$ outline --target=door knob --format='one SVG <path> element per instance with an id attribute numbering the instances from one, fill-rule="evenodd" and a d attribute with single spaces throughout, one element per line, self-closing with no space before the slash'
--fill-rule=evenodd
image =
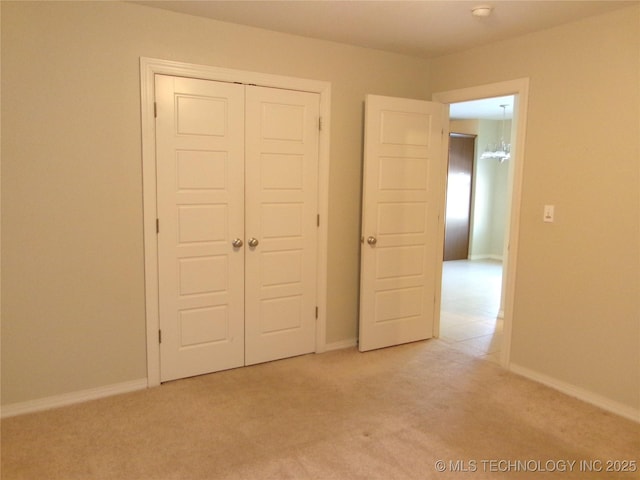
<path id="1" fill-rule="evenodd" d="M 259 245 L 259 240 L 253 237 L 248 240 L 248 245 L 251 247 L 255 247 Z"/>
<path id="2" fill-rule="evenodd" d="M 235 238 L 232 242 L 233 247 L 235 248 L 239 248 L 243 246 L 243 242 L 241 239 L 237 238 Z"/>
<path id="3" fill-rule="evenodd" d="M 367 239 L 367 243 L 372 246 L 374 246 L 377 242 L 377 241 L 376 237 L 372 236 L 369 236 Z"/>

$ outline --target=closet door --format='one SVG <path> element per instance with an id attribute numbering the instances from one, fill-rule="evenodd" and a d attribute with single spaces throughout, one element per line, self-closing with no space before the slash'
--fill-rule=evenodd
<path id="1" fill-rule="evenodd" d="M 244 85 L 156 75 L 156 101 L 157 199 L 159 224 L 158 245 L 161 382 L 244 365 L 244 247 L 234 246 L 234 239 L 244 240 Z"/>
<path id="2" fill-rule="evenodd" d="M 317 244 L 318 182 L 319 94 L 250 86 L 246 88 L 246 213 L 245 344 L 245 361 L 247 365 L 311 352 L 315 350 Z"/>

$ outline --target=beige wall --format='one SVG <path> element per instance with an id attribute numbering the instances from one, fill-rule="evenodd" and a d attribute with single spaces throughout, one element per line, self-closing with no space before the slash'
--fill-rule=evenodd
<path id="1" fill-rule="evenodd" d="M 477 135 L 478 131 L 479 120 L 475 119 L 451 119 L 449 124 L 449 128 L 450 132 L 455 133 L 460 133 L 472 135 Z"/>
<path id="2" fill-rule="evenodd" d="M 486 223 L 485 232 L 477 231 L 474 227 L 471 254 L 475 257 L 489 256 L 493 258 L 502 259 L 504 251 L 508 200 L 507 195 L 509 170 L 514 163 L 510 160 L 502 163 L 494 159 L 479 159 L 487 144 L 499 144 L 502 139 L 502 120 L 479 120 L 478 145 L 476 161 L 477 174 L 476 187 L 480 187 L 479 180 L 483 183 L 483 205 L 476 204 L 474 210 L 474 225 L 481 223 Z M 506 136 L 503 141 L 510 144 L 511 121 L 507 120 L 504 126 Z M 479 196 L 476 192 L 476 203 Z"/>
<path id="3" fill-rule="evenodd" d="M 2 296 L 2 404 L 8 404 L 142 378 L 146 376 L 143 258 L 139 62 L 141 56 L 328 81 L 332 82 L 332 102 L 327 337 L 328 343 L 355 338 L 357 323 L 363 101 L 366 93 L 428 98 L 428 64 L 424 60 L 242 27 L 126 3 L 104 2 L 2 2 L 2 232 Z"/>
<path id="4" fill-rule="evenodd" d="M 530 77 L 530 90 L 521 213 L 512 345 L 512 362 L 537 374 L 585 390 L 623 407 L 640 409 L 640 198 L 640 94 L 640 7 L 636 6 L 510 41 L 433 60 L 431 86 L 434 91 L 443 91 L 524 77 Z M 543 204 L 555 204 L 556 222 L 551 224 L 542 223 Z"/>

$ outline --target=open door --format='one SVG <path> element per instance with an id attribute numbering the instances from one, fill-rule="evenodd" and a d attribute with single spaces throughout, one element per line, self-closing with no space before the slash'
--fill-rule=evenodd
<path id="1" fill-rule="evenodd" d="M 446 158 L 443 154 L 443 125 L 446 107 L 438 103 L 406 99 L 367 95 L 365 109 L 365 132 L 363 196 L 359 349 L 365 351 L 430 338 L 433 334 L 439 266 L 442 256 L 442 246 L 439 242 L 439 215 L 443 193 L 443 173 L 446 166 Z"/>
<path id="2" fill-rule="evenodd" d="M 471 135 L 456 133 L 449 133 L 448 164 L 445 225 L 444 261 L 459 260 L 465 260 L 469 258 L 472 191 L 474 171 L 475 143 L 476 135 Z"/>

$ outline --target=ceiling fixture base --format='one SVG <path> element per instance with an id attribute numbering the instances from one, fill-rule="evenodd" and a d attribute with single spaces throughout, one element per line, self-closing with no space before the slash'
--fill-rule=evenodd
<path id="1" fill-rule="evenodd" d="M 477 6 L 471 9 L 471 12 L 473 16 L 478 17 L 487 17 L 491 15 L 493 8 L 493 7 L 487 5 L 483 5 L 481 6 Z"/>

